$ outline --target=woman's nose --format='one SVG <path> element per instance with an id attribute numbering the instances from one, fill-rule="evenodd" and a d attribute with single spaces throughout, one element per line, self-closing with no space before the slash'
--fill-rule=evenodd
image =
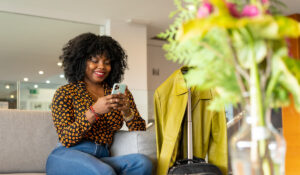
<path id="1" fill-rule="evenodd" d="M 99 61 L 97 65 L 98 68 L 104 68 L 104 62 L 103 61 Z"/>

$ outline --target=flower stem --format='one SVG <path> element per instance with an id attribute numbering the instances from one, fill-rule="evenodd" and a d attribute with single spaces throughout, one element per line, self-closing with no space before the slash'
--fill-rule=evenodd
<path id="1" fill-rule="evenodd" d="M 262 100 L 261 89 L 259 76 L 258 67 L 254 54 L 255 55 L 254 50 L 253 52 L 253 57 L 251 66 L 250 71 L 250 95 L 251 111 L 251 115 L 257 117 L 258 117 L 258 121 L 257 121 L 259 126 L 265 126 L 264 115 L 263 105 Z"/>
<path id="2" fill-rule="evenodd" d="M 276 85 L 276 83 L 278 80 L 280 76 L 280 73 L 277 72 L 276 74 L 272 76 L 269 83 L 268 84 L 266 91 L 266 105 L 269 105 L 271 100 L 272 100 L 272 93 Z"/>
<path id="3" fill-rule="evenodd" d="M 263 164 L 262 170 L 264 174 L 269 175 L 271 171 L 271 166 L 270 162 L 265 156 L 267 152 L 267 142 L 265 138 L 267 133 L 265 133 L 265 124 L 266 126 L 264 115 L 265 114 L 264 109 L 264 105 L 262 97 L 262 92 L 260 84 L 261 83 L 255 53 L 253 48 L 252 55 L 252 63 L 250 69 L 250 97 L 251 115 L 253 118 L 256 117 L 258 121 L 253 122 L 252 132 L 253 142 L 251 148 L 251 157 L 252 161 L 257 163 L 261 161 Z M 259 134 L 258 131 L 262 131 Z M 257 135 L 261 134 L 261 136 Z M 258 143 L 258 145 L 255 144 Z"/>
<path id="4" fill-rule="evenodd" d="M 242 77 L 246 79 L 246 81 L 250 82 L 250 77 L 247 72 L 243 70 L 240 66 L 238 62 L 238 55 L 237 57 L 236 51 L 233 45 L 233 42 L 230 36 L 228 34 L 229 38 L 228 43 L 232 52 L 233 56 L 233 58 L 234 68 L 236 69 L 235 74 L 241 92 L 242 98 L 241 102 L 244 107 L 245 105 L 247 100 L 246 100 L 242 97 L 247 97 L 246 93 L 247 94 L 248 94 L 247 90 L 243 81 Z"/>

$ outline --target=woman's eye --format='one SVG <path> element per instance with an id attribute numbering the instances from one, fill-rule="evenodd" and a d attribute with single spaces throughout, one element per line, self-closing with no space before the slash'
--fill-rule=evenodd
<path id="1" fill-rule="evenodd" d="M 97 63 L 99 61 L 96 59 L 92 59 L 90 60 L 94 63 Z"/>
<path id="2" fill-rule="evenodd" d="M 106 61 L 104 62 L 106 65 L 110 65 L 110 61 Z"/>

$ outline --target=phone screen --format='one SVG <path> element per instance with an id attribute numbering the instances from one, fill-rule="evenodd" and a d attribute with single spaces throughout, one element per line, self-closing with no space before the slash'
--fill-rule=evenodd
<path id="1" fill-rule="evenodd" d="M 113 86 L 112 93 L 110 94 L 118 94 L 119 93 L 124 94 L 126 89 L 126 85 L 125 84 L 115 83 Z"/>

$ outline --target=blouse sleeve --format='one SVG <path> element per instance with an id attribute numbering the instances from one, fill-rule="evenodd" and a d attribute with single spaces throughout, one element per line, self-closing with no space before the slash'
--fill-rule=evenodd
<path id="1" fill-rule="evenodd" d="M 67 89 L 61 88 L 55 92 L 52 102 L 51 108 L 53 121 L 57 131 L 60 142 L 66 147 L 69 147 L 76 144 L 81 141 L 81 140 L 85 132 L 91 129 L 91 125 L 88 121 L 85 115 L 85 111 L 82 112 L 82 115 L 78 116 L 75 116 L 72 102 L 72 98 L 70 94 Z"/>
<path id="2" fill-rule="evenodd" d="M 137 109 L 136 105 L 134 101 L 134 99 L 130 91 L 128 89 L 127 92 L 129 99 L 130 103 L 130 107 L 133 111 L 134 112 L 134 116 L 133 119 L 127 122 L 126 121 L 126 125 L 129 129 L 129 131 L 144 131 L 146 130 L 146 126 L 145 121 L 140 115 Z"/>

